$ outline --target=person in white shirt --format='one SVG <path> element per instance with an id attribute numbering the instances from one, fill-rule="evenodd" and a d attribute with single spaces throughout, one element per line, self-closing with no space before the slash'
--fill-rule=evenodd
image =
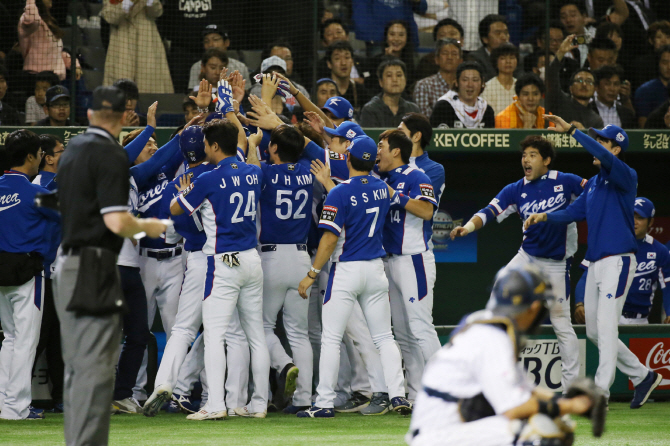
<path id="1" fill-rule="evenodd" d="M 493 109 L 496 115 L 502 111 L 514 101 L 516 79 L 513 74 L 519 63 L 519 51 L 517 47 L 510 43 L 505 43 L 491 51 L 491 63 L 496 69 L 498 75 L 486 82 L 486 87 L 482 96 Z"/>

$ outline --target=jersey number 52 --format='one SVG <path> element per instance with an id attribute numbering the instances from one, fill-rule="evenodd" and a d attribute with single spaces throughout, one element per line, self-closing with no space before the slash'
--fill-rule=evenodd
<path id="1" fill-rule="evenodd" d="M 286 220 L 290 219 L 293 211 L 292 191 L 288 190 L 277 190 L 276 205 L 276 216 L 281 220 Z M 307 190 L 301 189 L 296 192 L 295 197 L 296 202 L 301 201 L 292 217 L 294 219 L 302 219 L 306 218 L 306 214 L 303 211 L 307 203 L 309 196 Z M 286 205 L 286 213 L 283 212 L 283 206 Z"/>

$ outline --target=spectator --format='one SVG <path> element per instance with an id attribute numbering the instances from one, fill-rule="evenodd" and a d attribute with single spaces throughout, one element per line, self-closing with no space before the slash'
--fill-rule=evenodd
<path id="1" fill-rule="evenodd" d="M 561 5 L 559 10 L 560 20 L 568 33 L 572 35 L 585 36 L 586 41 L 590 41 L 595 35 L 596 29 L 591 25 L 587 25 L 588 17 L 584 0 L 565 0 Z M 581 68 L 586 61 L 588 50 L 586 43 L 579 45 L 573 49 L 570 56 L 578 62 Z"/>
<path id="2" fill-rule="evenodd" d="M 560 80 L 561 62 L 568 52 L 578 47 L 572 45 L 572 34 L 564 40 L 556 54 L 556 58 L 551 62 L 547 71 L 547 87 L 546 108 L 548 112 L 560 116 L 580 129 L 591 128 L 602 128 L 603 124 L 600 116 L 587 106 L 593 97 L 595 90 L 595 83 L 593 74 L 585 69 L 579 69 L 571 76 L 569 93 L 564 93 L 560 87 Z"/>
<path id="3" fill-rule="evenodd" d="M 360 85 L 354 82 L 350 77 L 353 65 L 353 49 L 348 42 L 338 41 L 330 45 L 325 56 L 330 73 L 329 77 L 335 81 L 341 96 L 349 101 L 357 112 L 367 101 L 367 91 L 364 85 Z"/>
<path id="4" fill-rule="evenodd" d="M 321 45 L 326 48 L 335 42 L 340 41 L 348 42 L 349 36 L 349 32 L 340 19 L 333 18 L 324 21 L 320 28 Z M 350 78 L 359 84 L 363 84 L 366 77 L 370 77 L 371 73 L 367 70 L 365 61 L 354 54 L 354 63 Z M 325 57 L 320 56 L 317 66 L 317 76 L 321 78 L 330 76 L 330 70 L 327 65 L 327 61 Z M 321 55 L 326 52 L 320 51 Z"/>
<path id="5" fill-rule="evenodd" d="M 415 112 L 420 112 L 419 106 L 412 102 L 406 101 L 401 97 L 407 85 L 407 80 L 405 70 L 405 65 L 400 59 L 385 60 L 379 65 L 377 75 L 382 92 L 378 95 L 373 97 L 361 110 L 360 123 L 361 127 L 397 127 L 400 123 L 402 118 L 406 113 Z"/>
<path id="6" fill-rule="evenodd" d="M 76 122 L 71 122 L 69 118 L 70 114 L 70 94 L 68 89 L 60 85 L 56 85 L 49 88 L 46 93 L 46 102 L 44 106 L 44 110 L 47 115 L 47 117 L 35 123 L 35 126 L 52 126 L 56 127 L 75 126 L 80 125 Z"/>
<path id="7" fill-rule="evenodd" d="M 490 14 L 483 19 L 479 25 L 479 35 L 482 45 L 478 50 L 473 52 L 468 55 L 467 59 L 476 61 L 484 68 L 484 81 L 487 81 L 496 76 L 496 69 L 492 63 L 490 57 L 493 50 L 503 44 L 509 42 L 509 33 L 507 23 L 505 17 L 500 15 Z"/>
<path id="8" fill-rule="evenodd" d="M 136 84 L 131 79 L 119 79 L 112 85 L 124 92 L 126 99 L 126 126 L 130 127 L 145 126 L 147 125 L 147 119 L 146 115 L 138 113 L 139 90 Z"/>
<path id="9" fill-rule="evenodd" d="M 551 20 L 549 27 L 549 51 L 555 54 L 558 49 L 566 36 L 565 29 L 560 21 L 555 21 Z M 545 50 L 545 27 L 540 27 L 536 34 L 536 45 L 538 49 Z"/>
<path id="10" fill-rule="evenodd" d="M 460 64 L 457 70 L 454 88 L 438 100 L 433 110 L 430 120 L 433 127 L 445 128 L 495 128 L 495 115 L 492 109 L 480 95 L 484 88 L 484 70 L 477 62 L 469 61 Z"/>
<path id="11" fill-rule="evenodd" d="M 29 125 L 33 125 L 38 121 L 47 117 L 44 108 L 46 100 L 46 92 L 50 87 L 59 83 L 59 79 L 55 73 L 51 71 L 45 71 L 38 73 L 35 79 L 34 95 L 29 97 L 26 101 L 25 109 L 26 113 L 25 123 Z"/>
<path id="12" fill-rule="evenodd" d="M 416 23 L 413 18 L 413 13 L 424 14 L 427 9 L 427 0 L 410 0 L 394 1 L 390 2 L 386 0 L 352 0 L 352 16 L 356 38 L 366 42 L 381 43 L 385 41 L 386 33 L 385 25 L 394 20 L 403 20 L 410 25 L 408 41 L 412 42 L 414 45 L 418 45 L 418 31 Z"/>
<path id="13" fill-rule="evenodd" d="M 461 43 L 462 47 L 465 52 L 476 50 L 481 44 L 478 34 L 479 24 L 487 15 L 497 15 L 499 12 L 499 0 L 460 0 L 449 2 L 449 15 L 460 23 L 463 27 L 465 31 Z"/>
<path id="14" fill-rule="evenodd" d="M 519 51 L 512 43 L 505 43 L 492 50 L 490 59 L 492 64 L 496 69 L 498 75 L 486 82 L 486 86 L 482 96 L 493 109 L 496 114 L 502 111 L 514 101 L 514 85 L 516 81 L 514 73 L 519 63 Z"/>
<path id="15" fill-rule="evenodd" d="M 16 126 L 20 125 L 19 115 L 14 108 L 3 102 L 3 99 L 6 94 L 8 88 L 7 79 L 8 75 L 7 70 L 4 65 L 0 64 L 0 126 Z"/>
<path id="16" fill-rule="evenodd" d="M 101 14 L 102 18 L 110 24 L 110 38 L 105 65 L 103 85 L 112 85 L 117 79 L 126 78 L 133 80 L 137 85 L 140 93 L 174 93 L 164 46 L 154 20 L 162 15 L 163 11 L 162 3 L 157 0 L 141 0 L 120 2 L 109 0 L 104 0 Z"/>
<path id="17" fill-rule="evenodd" d="M 571 76 L 580 66 L 578 61 L 570 57 L 564 57 L 562 61 L 560 75 L 561 85 L 562 91 L 568 91 L 569 89 Z M 551 53 L 555 55 L 566 36 L 565 29 L 560 21 L 552 21 L 550 24 L 549 49 Z M 539 53 L 542 57 L 544 62 L 545 48 L 544 29 L 538 31 L 536 39 Z M 541 74 L 533 70 L 533 65 L 537 65 L 539 55 L 532 57 L 526 57 L 524 60 L 526 71 L 533 71 L 539 75 Z M 543 73 L 540 77 L 544 80 Z"/>
<path id="18" fill-rule="evenodd" d="M 23 85 L 17 85 L 13 87 L 23 91 L 30 91 L 34 86 L 34 75 L 43 71 L 52 71 L 57 74 L 60 80 L 64 80 L 66 76 L 66 67 L 64 58 L 62 37 L 63 33 L 50 13 L 52 1 L 48 0 L 26 0 L 25 8 L 18 25 L 18 36 L 22 54 L 24 59 L 23 70 L 30 74 L 22 77 Z"/>
<path id="19" fill-rule="evenodd" d="M 433 108 L 438 99 L 448 92 L 452 87 L 456 79 L 456 71 L 458 67 L 463 61 L 462 57 L 463 53 L 459 41 L 449 38 L 445 38 L 437 41 L 436 46 L 435 57 L 438 68 L 438 73 L 420 80 L 416 83 L 413 94 L 414 102 L 420 107 L 421 111 L 426 117 L 430 117 Z"/>
<path id="20" fill-rule="evenodd" d="M 594 72 L 595 80 L 595 93 L 593 101 L 590 104 L 592 110 L 600 115 L 603 121 L 604 125 L 615 125 L 622 128 L 629 129 L 637 128 L 637 123 L 634 112 L 617 101 L 619 94 L 623 78 L 623 70 L 617 66 L 605 65 Z"/>
<path id="21" fill-rule="evenodd" d="M 623 35 L 621 27 L 618 24 L 610 22 L 603 22 L 597 27 L 596 32 L 594 39 L 595 40 L 603 39 L 604 38 L 612 40 L 615 44 L 617 53 L 617 56 L 621 50 L 623 41 Z"/>
<path id="22" fill-rule="evenodd" d="M 452 39 L 457 41 L 462 49 L 464 32 L 462 26 L 456 21 L 451 18 L 446 18 L 439 21 L 433 30 L 433 39 L 435 43 L 442 39 Z M 420 60 L 416 69 L 416 79 L 423 79 L 433 75 L 440 70 L 436 57 L 438 49 L 425 55 Z"/>
<path id="23" fill-rule="evenodd" d="M 202 32 L 202 39 L 204 50 L 206 51 L 215 47 L 225 53 L 226 53 L 231 43 L 228 33 L 221 26 L 214 24 L 209 24 Z M 240 72 L 246 81 L 246 89 L 251 88 L 251 81 L 249 75 L 249 69 L 244 63 L 234 58 L 228 57 L 228 61 L 227 66 L 230 73 L 236 70 Z M 201 76 L 203 67 L 201 61 L 197 61 L 191 66 L 188 84 L 189 90 L 193 90 L 199 83 L 202 78 Z"/>
<path id="24" fill-rule="evenodd" d="M 314 93 L 315 101 L 316 99 L 315 105 L 320 108 L 323 108 L 327 100 L 332 97 L 339 96 L 340 94 L 336 84 L 332 79 L 328 78 L 322 78 L 317 81 L 316 86 Z"/>
<path id="25" fill-rule="evenodd" d="M 585 65 L 585 68 L 589 68 L 593 72 L 606 65 L 612 66 L 616 64 L 617 55 L 616 44 L 608 38 L 602 38 L 598 39 L 594 38 L 588 46 L 588 52 L 587 59 L 588 65 Z"/>
<path id="26" fill-rule="evenodd" d="M 540 104 L 545 88 L 544 83 L 535 73 L 525 73 L 515 83 L 516 100 L 497 115 L 495 119 L 496 128 L 539 129 L 545 128 L 546 124 L 544 117 L 545 110 Z"/>
<path id="27" fill-rule="evenodd" d="M 192 91 L 197 91 L 200 80 L 205 79 L 215 88 L 219 80 L 221 71 L 228 66 L 229 60 L 227 54 L 222 50 L 218 48 L 211 48 L 206 50 L 200 61 L 201 69 L 198 82 Z"/>
<path id="28" fill-rule="evenodd" d="M 527 59 L 529 62 L 529 70 L 537 75 L 545 82 L 546 76 L 545 77 L 546 69 L 546 53 L 542 50 L 538 50 L 533 53 L 524 59 L 524 63 Z M 555 58 L 554 53 L 550 53 L 549 58 L 551 63 Z M 564 60 L 568 60 L 565 57 Z"/>
<path id="29" fill-rule="evenodd" d="M 411 40 L 410 29 L 406 21 L 398 20 L 394 20 L 387 23 L 384 29 L 384 52 L 369 59 L 368 69 L 370 73 L 377 73 L 377 69 L 383 60 L 388 59 L 398 59 L 402 60 L 407 68 L 407 81 L 409 86 L 412 86 L 415 80 L 414 55 L 414 46 Z M 371 93 L 378 90 L 378 85 L 373 75 L 366 78 L 365 86 Z"/>
<path id="30" fill-rule="evenodd" d="M 192 99 L 188 98 L 182 103 L 182 109 L 184 113 L 184 122 L 187 123 L 189 122 L 199 114 L 197 105 Z"/>
<path id="31" fill-rule="evenodd" d="M 632 88 L 636 89 L 644 83 L 654 78 L 657 74 L 651 67 L 656 66 L 657 60 L 657 56 L 656 52 L 660 50 L 663 46 L 670 45 L 670 22 L 664 21 L 655 22 L 650 25 L 647 31 L 647 41 L 649 44 L 649 48 L 653 48 L 653 53 L 643 55 L 634 59 L 634 67 L 638 68 L 630 71 L 630 75 Z"/>
<path id="32" fill-rule="evenodd" d="M 646 120 L 650 113 L 668 99 L 668 87 L 670 79 L 670 44 L 662 47 L 657 51 L 658 69 L 658 77 L 645 83 L 635 91 L 635 99 L 634 101 L 639 127 L 644 129 Z"/>
<path id="33" fill-rule="evenodd" d="M 645 129 L 670 129 L 670 99 L 669 99 L 651 113 L 645 123 Z"/>
<path id="34" fill-rule="evenodd" d="M 287 77 L 287 64 L 283 59 L 278 56 L 271 56 L 265 59 L 264 59 L 261 65 L 261 74 L 277 72 Z M 280 96 L 275 96 L 274 101 L 284 102 L 291 112 L 297 103 L 295 97 L 283 98 Z M 250 95 L 255 95 L 261 98 L 261 92 L 262 86 L 260 82 L 251 87 Z M 293 85 L 309 100 L 310 96 L 305 87 L 297 83 L 292 80 Z"/>

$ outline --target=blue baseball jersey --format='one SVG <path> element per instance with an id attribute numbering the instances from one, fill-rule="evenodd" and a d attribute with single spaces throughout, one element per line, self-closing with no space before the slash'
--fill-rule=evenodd
<path id="1" fill-rule="evenodd" d="M 544 175 L 533 181 L 529 181 L 524 178 L 514 183 L 508 185 L 491 201 L 489 205 L 475 214 L 481 218 L 484 225 L 494 217 L 499 223 L 513 213 L 517 213 L 523 222 L 533 213 L 550 213 L 565 209 L 582 193 L 586 180 L 576 175 L 551 170 Z M 532 226 L 525 230 L 521 248 L 527 253 L 532 256 L 557 260 L 563 260 L 572 256 L 577 251 L 577 229 L 574 223 L 562 225 L 554 225 L 543 222 Z"/>
<path id="2" fill-rule="evenodd" d="M 201 251 L 206 242 L 207 238 L 205 233 L 200 212 L 197 210 L 190 215 L 184 214 L 176 216 L 171 216 L 169 210 L 172 199 L 178 195 L 179 180 L 182 176 L 180 175 L 167 185 L 166 190 L 162 195 L 161 204 L 160 218 L 171 218 L 174 222 L 174 228 L 176 232 L 184 238 L 184 249 L 190 252 Z M 184 175 L 189 175 L 192 181 L 196 179 L 202 174 L 210 171 L 214 169 L 213 165 L 207 163 L 203 163 L 193 168 L 188 168 Z"/>
<path id="3" fill-rule="evenodd" d="M 313 177 L 310 171 L 310 162 L 303 158 L 298 163 L 272 164 L 261 163 L 261 168 L 263 172 L 263 183 L 260 198 L 260 222 L 259 243 L 264 244 L 302 244 L 306 243 L 310 227 L 313 193 Z"/>
<path id="4" fill-rule="evenodd" d="M 182 209 L 191 215 L 199 209 L 207 239 L 202 251 L 208 255 L 252 249 L 257 246 L 256 227 L 256 212 L 263 182 L 263 173 L 259 167 L 240 162 L 232 156 L 221 160 L 214 170 L 201 174 L 178 198 L 178 202 Z"/>
<path id="5" fill-rule="evenodd" d="M 17 171 L 9 170 L 0 179 L 0 227 L 2 231 L 0 238 L 0 251 L 11 253 L 39 253 L 44 257 L 46 262 L 55 258 L 57 243 L 54 248 L 53 238 L 58 236 L 59 219 L 56 213 L 48 209 L 36 207 L 34 203 L 35 196 L 39 193 L 48 193 L 46 189 L 30 182 L 27 175 Z"/>
<path id="6" fill-rule="evenodd" d="M 45 258 L 44 267 L 45 278 L 51 278 L 51 266 L 55 259 L 58 248 L 61 242 L 61 234 L 60 227 L 58 224 L 51 236 L 51 245 L 48 251 L 51 254 Z M 40 171 L 38 175 L 33 179 L 32 184 L 38 185 L 49 191 L 53 191 L 57 189 L 56 174 L 48 171 Z"/>
<path id="7" fill-rule="evenodd" d="M 324 149 L 312 141 L 310 141 L 304 149 L 303 156 L 311 161 L 314 160 L 319 160 L 329 167 L 331 171 L 331 178 L 334 182 L 339 183 L 344 181 L 349 178 L 349 172 L 346 161 L 345 155 L 330 150 Z"/>
<path id="8" fill-rule="evenodd" d="M 439 206 L 440 199 L 445 187 L 445 173 L 444 166 L 437 162 L 430 159 L 427 152 L 424 152 L 423 154 L 417 157 L 410 157 L 410 166 L 414 166 L 426 174 L 430 180 L 434 190 L 436 200 Z"/>
<path id="9" fill-rule="evenodd" d="M 409 212 L 399 204 L 392 204 L 384 225 L 383 239 L 386 252 L 398 255 L 407 255 L 416 254 L 427 251 L 432 234 L 432 219 L 428 221 L 416 216 Z M 438 205 L 433 186 L 428 176 L 417 168 L 410 165 L 404 165 L 386 173 L 385 180 L 396 191 L 410 198 L 430 202 L 436 210 Z"/>
<path id="10" fill-rule="evenodd" d="M 581 195 L 566 209 L 548 214 L 547 222 L 564 224 L 576 221 L 587 220 L 588 230 L 586 260 L 596 261 L 608 256 L 636 252 L 638 246 L 634 233 L 634 204 L 637 191 L 637 172 L 615 156 L 596 141 L 580 131 L 576 131 L 573 137 L 601 162 L 600 172 L 589 180 L 585 187 L 585 193 Z"/>
<path id="11" fill-rule="evenodd" d="M 174 169 L 168 169 L 162 168 L 160 172 L 147 180 L 147 185 L 139 193 L 137 210 L 139 214 L 140 218 L 161 218 L 161 201 L 169 183 L 173 180 Z M 140 247 L 144 248 L 159 249 L 173 248 L 177 245 L 166 243 L 163 238 L 154 238 L 145 237 L 140 240 Z"/>
<path id="12" fill-rule="evenodd" d="M 651 311 L 653 297 L 658 285 L 662 290 L 663 304 L 666 314 L 670 314 L 670 253 L 667 247 L 648 234 L 642 239 L 637 240 L 638 248 L 636 255 L 637 266 L 633 281 L 629 290 L 623 310 L 647 315 Z M 585 272 L 577 286 L 575 297 L 577 302 L 584 302 L 584 289 L 587 271 L 591 263 L 585 259 L 580 266 Z"/>
<path id="13" fill-rule="evenodd" d="M 383 248 L 383 228 L 386 216 L 390 208 L 390 199 L 386 183 L 381 180 L 370 175 L 353 177 L 341 183 L 331 190 L 326 199 L 323 208 L 318 228 L 329 230 L 339 237 L 336 247 L 331 257 L 332 262 L 339 262 L 369 260 L 382 257 L 386 254 Z"/>
<path id="14" fill-rule="evenodd" d="M 53 181 L 57 175 L 55 173 L 47 171 L 39 171 L 38 175 L 33 179 L 32 183 L 40 186 L 48 190 L 55 190 L 55 182 Z"/>

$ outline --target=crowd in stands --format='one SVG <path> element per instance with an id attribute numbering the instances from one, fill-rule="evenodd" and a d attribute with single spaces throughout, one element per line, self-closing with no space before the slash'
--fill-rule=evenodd
<path id="1" fill-rule="evenodd" d="M 55 11 L 51 0 L 22 0 L 11 3 L 1 0 L 2 30 L 0 37 L 0 125 L 84 125 L 92 89 L 99 85 L 127 84 L 135 101 L 143 94 L 172 94 L 183 100 L 183 119 L 178 115 L 159 121 L 159 125 L 180 125 L 198 111 L 193 99 L 202 78 L 214 85 L 222 68 L 239 72 L 245 81 L 245 102 L 251 94 L 260 95 L 259 73 L 277 72 L 290 78 L 301 92 L 322 107 L 329 97 L 340 96 L 348 100 L 355 110 L 354 119 L 365 127 L 396 126 L 405 112 L 423 112 L 435 127 L 462 128 L 544 128 L 550 124 L 541 117 L 544 112 L 562 116 L 580 128 L 612 124 L 630 128 L 668 128 L 670 64 L 670 2 L 650 0 L 552 0 L 549 27 L 536 10 L 540 2 L 517 2 L 524 20 L 509 23 L 502 2 L 454 0 L 441 6 L 422 0 L 318 0 L 319 26 L 317 59 L 303 60 L 302 42 L 255 36 L 260 57 L 255 62 L 238 50 L 247 35 L 234 35 L 221 20 L 221 6 L 212 6 L 211 11 L 195 11 L 160 0 L 91 0 L 87 7 L 91 13 L 86 23 L 100 35 L 101 48 L 76 48 L 75 73 L 71 80 L 71 18 L 78 10 Z M 272 107 L 294 123 L 303 119 L 302 110 L 294 97 L 277 97 Z M 75 103 L 74 120 L 64 118 Z M 90 66 L 96 56 L 102 62 L 98 68 Z M 137 107 L 138 122 L 145 118 Z"/>

